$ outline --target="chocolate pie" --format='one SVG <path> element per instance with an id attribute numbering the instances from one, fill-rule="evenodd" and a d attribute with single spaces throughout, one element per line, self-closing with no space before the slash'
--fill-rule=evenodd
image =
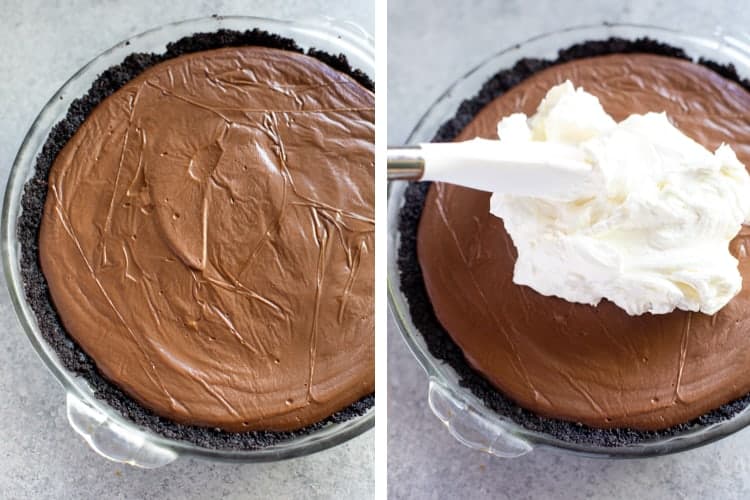
<path id="1" fill-rule="evenodd" d="M 695 425 L 712 423 L 730 417 L 750 402 L 750 264 L 747 247 L 750 230 L 745 226 L 729 247 L 744 278 L 742 292 L 714 316 L 677 310 L 671 314 L 630 316 L 607 300 L 594 307 L 545 296 L 512 282 L 516 251 L 500 220 L 489 213 L 489 194 L 448 184 L 410 185 L 400 223 L 402 242 L 399 259 L 403 290 L 408 297 L 414 322 L 424 336 L 433 355 L 455 367 L 463 383 L 493 409 L 532 430 L 541 431 L 567 441 L 612 445 L 628 444 L 659 435 L 670 435 Z M 497 121 L 516 111 L 531 115 L 549 88 L 567 79 L 599 98 L 606 112 L 619 121 L 632 114 L 664 110 L 679 129 L 713 152 L 723 141 L 732 147 L 743 164 L 750 166 L 750 95 L 748 82 L 740 80 L 733 68 L 706 61 L 691 62 L 681 50 L 650 40 L 629 41 L 613 39 L 603 42 L 589 42 L 561 51 L 556 61 L 524 60 L 493 77 L 476 97 L 464 102 L 455 118 L 442 126 L 435 140 L 466 140 L 476 137 L 497 138 Z"/>
<path id="2" fill-rule="evenodd" d="M 257 31 L 194 35 L 169 46 L 165 55 L 135 54 L 102 75 L 87 95 L 73 104 L 66 119 L 52 132 L 25 194 L 20 234 L 26 290 L 43 332 L 68 368 L 85 376 L 101 397 L 137 422 L 167 435 L 214 447 L 258 447 L 316 429 L 326 423 L 359 415 L 372 405 L 374 386 L 374 98 L 372 82 L 340 57 L 313 50 L 305 54 L 290 40 Z"/>

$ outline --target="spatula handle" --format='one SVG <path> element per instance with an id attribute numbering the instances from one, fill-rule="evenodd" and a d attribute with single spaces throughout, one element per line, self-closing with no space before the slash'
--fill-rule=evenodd
<path id="1" fill-rule="evenodd" d="M 397 147 L 389 147 L 387 155 L 387 164 L 388 180 L 418 180 L 423 176 L 425 167 L 425 161 L 423 157 L 419 146 L 399 146 Z"/>

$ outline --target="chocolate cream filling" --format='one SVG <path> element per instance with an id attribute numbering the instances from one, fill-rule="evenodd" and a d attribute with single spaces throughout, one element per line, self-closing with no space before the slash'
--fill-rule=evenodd
<path id="1" fill-rule="evenodd" d="M 95 361 L 100 371 L 145 407 L 178 423 L 216 427 L 231 431 L 297 429 L 319 421 L 374 391 L 374 324 L 372 295 L 374 266 L 374 95 L 348 76 L 311 57 L 288 51 L 256 47 L 232 47 L 180 56 L 150 68 L 98 105 L 57 157 L 49 176 L 49 189 L 39 237 L 41 263 L 55 305 L 67 331 Z"/>
<path id="2" fill-rule="evenodd" d="M 688 421 L 750 392 L 750 261 L 747 247 L 750 230 L 745 227 L 730 245 L 744 279 L 742 292 L 715 316 L 679 311 L 664 315 L 630 316 L 606 300 L 594 307 L 543 296 L 512 281 L 516 251 L 500 219 L 489 214 L 489 194 L 455 186 L 436 183 L 431 186 L 422 212 L 417 241 L 418 256 L 427 290 L 437 318 L 463 352 L 468 362 L 497 388 L 521 406 L 539 414 L 605 428 L 662 429 Z M 750 165 L 750 94 L 737 84 L 700 65 L 675 58 L 642 54 L 618 54 L 577 60 L 553 66 L 521 82 L 483 108 L 456 139 L 461 141 L 475 137 L 496 138 L 496 126 L 501 117 L 517 111 L 532 114 L 549 88 L 568 79 L 600 98 L 604 109 L 619 121 L 632 114 L 664 110 L 682 131 L 712 151 L 723 142 L 730 144 L 744 164 Z"/>

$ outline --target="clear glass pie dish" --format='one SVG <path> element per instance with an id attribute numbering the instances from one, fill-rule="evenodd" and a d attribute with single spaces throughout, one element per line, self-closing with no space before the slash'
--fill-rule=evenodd
<path id="1" fill-rule="evenodd" d="M 163 53 L 168 43 L 198 32 L 214 32 L 220 29 L 247 30 L 256 28 L 293 39 L 303 49 L 314 48 L 333 54 L 344 53 L 353 68 L 360 69 L 373 79 L 375 71 L 373 39 L 366 31 L 351 23 L 323 17 L 294 21 L 284 21 L 251 17 L 226 17 L 216 16 L 169 24 L 144 32 L 120 43 L 99 55 L 75 73 L 50 99 L 38 115 L 24 139 L 11 170 L 6 190 L 2 216 L 3 264 L 10 295 L 19 320 L 35 350 L 66 392 L 67 416 L 71 426 L 82 436 L 95 451 L 112 460 L 147 468 L 163 466 L 183 455 L 222 461 L 253 462 L 273 461 L 310 454 L 343 443 L 374 427 L 374 406 L 363 415 L 345 421 L 327 424 L 303 436 L 287 439 L 265 448 L 242 450 L 226 450 L 206 448 L 184 441 L 169 439 L 130 421 L 101 399 L 96 398 L 88 382 L 68 371 L 61 362 L 57 354 L 42 336 L 35 316 L 26 298 L 20 268 L 20 245 L 17 235 L 24 186 L 33 174 L 37 158 L 53 126 L 64 118 L 71 102 L 87 92 L 98 75 L 108 68 L 121 62 L 128 55 L 135 52 Z"/>
<path id="2" fill-rule="evenodd" d="M 398 258 L 400 243 L 399 222 L 407 184 L 403 182 L 391 182 L 388 189 L 388 284 L 389 308 L 404 340 L 429 377 L 428 400 L 431 410 L 446 426 L 451 434 L 464 445 L 501 457 L 518 457 L 538 448 L 552 448 L 594 457 L 629 458 L 669 454 L 704 445 L 738 431 L 750 423 L 750 411 L 747 407 L 730 418 L 714 424 L 702 426 L 693 425 L 668 437 L 643 439 L 634 444 L 614 447 L 564 440 L 549 434 L 533 431 L 487 407 L 471 390 L 461 385 L 457 372 L 449 365 L 431 354 L 424 337 L 416 327 L 409 309 L 409 299 L 402 290 Z M 570 28 L 537 36 L 490 55 L 480 64 L 451 84 L 423 115 L 403 144 L 414 144 L 431 141 L 443 123 L 453 118 L 462 102 L 478 94 L 484 83 L 499 71 L 511 67 L 519 60 L 525 58 L 555 59 L 558 51 L 587 40 L 604 40 L 614 36 L 631 40 L 646 37 L 683 49 L 694 61 L 702 57 L 721 64 L 731 63 L 742 77 L 750 76 L 750 39 L 719 32 L 697 34 L 650 26 L 605 24 Z"/>

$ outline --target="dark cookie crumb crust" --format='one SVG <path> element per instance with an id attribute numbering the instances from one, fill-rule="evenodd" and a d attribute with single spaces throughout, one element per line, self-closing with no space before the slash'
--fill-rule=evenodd
<path id="1" fill-rule="evenodd" d="M 106 98 L 147 69 L 163 61 L 185 54 L 230 46 L 261 46 L 305 53 L 293 40 L 256 29 L 243 32 L 226 30 L 209 33 L 197 33 L 169 44 L 163 54 L 134 53 L 126 57 L 123 62 L 104 71 L 94 82 L 86 94 L 72 102 L 64 119 L 53 127 L 37 159 L 34 175 L 25 185 L 17 234 L 21 248 L 21 273 L 24 289 L 28 302 L 36 316 L 42 335 L 55 351 L 65 368 L 88 381 L 98 399 L 103 400 L 130 420 L 167 438 L 190 442 L 204 448 L 242 450 L 263 448 L 314 432 L 332 423 L 338 423 L 362 415 L 374 405 L 374 394 L 364 397 L 348 407 L 313 425 L 291 432 L 258 431 L 239 433 L 232 433 L 213 428 L 182 425 L 156 415 L 133 400 L 107 379 L 98 371 L 94 362 L 65 331 L 51 300 L 46 280 L 40 268 L 38 236 L 47 194 L 49 172 L 58 154 L 96 106 Z M 344 55 L 334 55 L 312 48 L 307 54 L 350 76 L 370 91 L 374 91 L 374 82 L 360 70 L 352 68 Z"/>
<path id="2" fill-rule="evenodd" d="M 417 258 L 417 230 L 430 183 L 412 183 L 406 188 L 404 205 L 400 213 L 399 227 L 400 243 L 397 260 L 401 279 L 401 289 L 407 298 L 413 323 L 425 339 L 428 349 L 433 356 L 444 361 L 457 372 L 460 384 L 481 399 L 487 407 L 531 431 L 547 434 L 565 442 L 603 447 L 621 447 L 674 436 L 696 428 L 717 423 L 731 418 L 750 404 L 750 394 L 715 409 L 689 422 L 658 431 L 642 431 L 624 428 L 600 429 L 573 422 L 543 417 L 522 408 L 501 393 L 480 374 L 470 367 L 461 350 L 438 321 L 426 291 L 420 265 Z M 612 38 L 601 41 L 587 41 L 559 51 L 555 60 L 521 58 L 513 67 L 499 71 L 486 82 L 477 95 L 462 102 L 453 118 L 442 124 L 432 141 L 452 141 L 487 104 L 530 76 L 553 65 L 583 58 L 616 53 L 648 53 L 691 60 L 683 50 L 648 38 L 633 40 Z M 750 80 L 740 78 L 733 65 L 723 65 L 700 58 L 698 63 L 741 85 L 750 92 Z"/>

